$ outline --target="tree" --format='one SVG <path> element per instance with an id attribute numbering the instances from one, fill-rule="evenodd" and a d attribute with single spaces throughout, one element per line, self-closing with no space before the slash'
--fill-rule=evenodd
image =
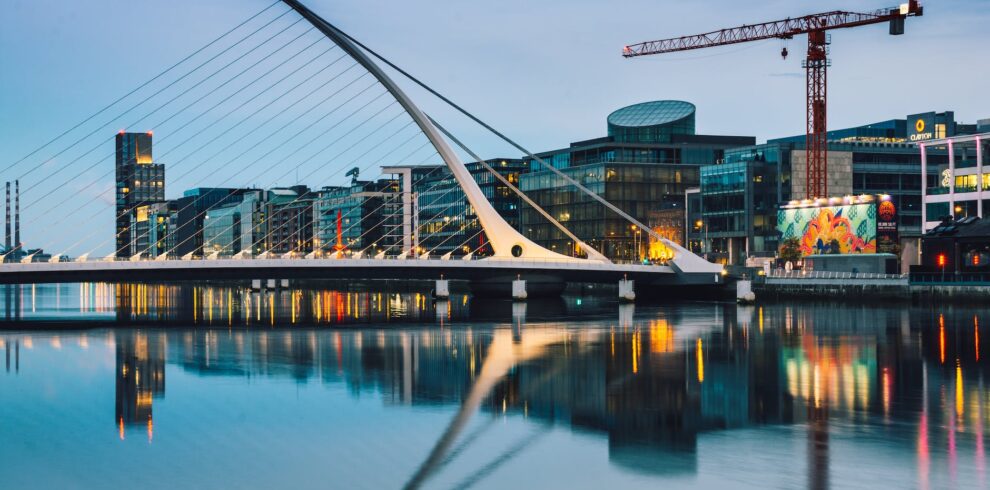
<path id="1" fill-rule="evenodd" d="M 783 241 L 780 248 L 779 255 L 782 260 L 786 262 L 795 262 L 801 259 L 802 255 L 800 248 L 800 243 L 798 239 L 792 237 Z"/>

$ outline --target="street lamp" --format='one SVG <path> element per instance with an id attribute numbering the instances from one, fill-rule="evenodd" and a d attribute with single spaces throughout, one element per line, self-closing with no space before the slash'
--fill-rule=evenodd
<path id="1" fill-rule="evenodd" d="M 636 242 L 635 256 L 635 260 L 641 260 L 641 243 L 640 238 L 641 230 L 634 223 L 631 227 L 635 234 L 636 239 L 635 244 Z"/>

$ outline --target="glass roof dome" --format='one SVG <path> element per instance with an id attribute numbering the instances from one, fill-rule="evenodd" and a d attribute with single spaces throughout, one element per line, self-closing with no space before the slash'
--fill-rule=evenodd
<path id="1" fill-rule="evenodd" d="M 637 143 L 669 143 L 673 134 L 686 134 L 693 135 L 695 131 L 695 106 L 688 102 L 676 100 L 662 100 L 641 103 L 625 107 L 612 112 L 607 118 L 608 128 L 608 134 L 618 142 Z"/>
<path id="2" fill-rule="evenodd" d="M 641 103 L 625 107 L 612 112 L 607 119 L 609 125 L 628 127 L 637 127 L 663 125 L 683 119 L 694 114 L 696 109 L 694 105 L 686 101 L 672 100 L 661 100 Z"/>

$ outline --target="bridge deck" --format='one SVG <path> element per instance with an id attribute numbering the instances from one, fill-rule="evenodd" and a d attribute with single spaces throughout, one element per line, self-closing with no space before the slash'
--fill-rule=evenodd
<path id="1" fill-rule="evenodd" d="M 487 259 L 474 260 L 408 259 L 244 259 L 141 261 L 100 261 L 45 263 L 14 263 L 0 264 L 0 284 L 88 282 L 92 281 L 127 282 L 228 279 L 423 279 L 492 280 L 534 277 L 552 278 L 570 282 L 611 283 L 626 277 L 642 284 L 677 284 L 714 285 L 720 282 L 719 274 L 708 273 L 682 273 L 668 266 L 543 260 L 509 260 Z"/>

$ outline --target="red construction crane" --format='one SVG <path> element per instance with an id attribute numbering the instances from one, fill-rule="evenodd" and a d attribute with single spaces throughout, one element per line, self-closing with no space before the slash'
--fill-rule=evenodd
<path id="1" fill-rule="evenodd" d="M 829 30 L 889 22 L 891 35 L 904 34 L 904 19 L 909 16 L 921 16 L 924 10 L 917 0 L 913 0 L 894 8 L 878 10 L 870 13 L 835 11 L 776 21 L 719 30 L 703 34 L 640 43 L 623 47 L 623 57 L 632 57 L 698 49 L 768 39 L 790 39 L 797 35 L 808 34 L 808 52 L 802 65 L 806 70 L 806 110 L 807 198 L 828 197 L 827 179 L 826 106 L 826 69 L 831 63 L 827 57 L 830 40 L 825 31 Z M 786 59 L 787 53 L 786 46 L 781 53 Z"/>

